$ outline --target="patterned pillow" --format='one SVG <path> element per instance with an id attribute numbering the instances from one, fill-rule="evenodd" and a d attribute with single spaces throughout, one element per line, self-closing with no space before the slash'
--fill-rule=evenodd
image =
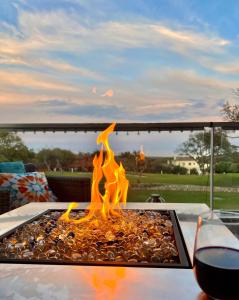
<path id="1" fill-rule="evenodd" d="M 30 202 L 48 202 L 48 201 L 52 202 L 57 200 L 57 199 L 49 188 L 45 173 L 33 172 L 29 173 L 22 174 L 0 173 L 0 188 L 6 188 L 10 190 L 10 209 L 13 209 L 17 207 L 21 206 Z"/>

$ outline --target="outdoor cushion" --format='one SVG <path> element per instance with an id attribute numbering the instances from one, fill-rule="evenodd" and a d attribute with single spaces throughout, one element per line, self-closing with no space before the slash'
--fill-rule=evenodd
<path id="1" fill-rule="evenodd" d="M 26 173 L 24 165 L 22 161 L 16 161 L 14 162 L 1 162 L 0 165 L 0 173 Z"/>
<path id="2" fill-rule="evenodd" d="M 30 202 L 52 202 L 57 200 L 57 199 L 49 188 L 48 183 L 46 177 L 44 173 L 36 172 L 22 174 L 0 173 L 0 189 L 4 189 L 8 188 L 10 191 L 10 209 L 13 209 L 17 207 L 21 206 Z"/>

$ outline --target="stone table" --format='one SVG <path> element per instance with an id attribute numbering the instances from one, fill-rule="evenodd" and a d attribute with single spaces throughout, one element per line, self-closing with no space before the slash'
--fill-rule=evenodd
<path id="1" fill-rule="evenodd" d="M 152 268 L 134 267 L 86 266 L 45 265 L 25 264 L 0 264 L 0 299 L 29 300 L 35 300 L 39 299 L 46 300 L 56 299 L 57 300 L 82 300 L 86 299 L 93 300 L 133 300 L 149 300 L 153 299 L 172 300 L 178 299 L 187 300 L 202 300 L 207 299 L 198 286 L 193 273 L 193 269 Z M 174 209 L 178 215 L 179 221 L 189 254 L 192 263 L 194 242 L 198 215 L 209 210 L 208 206 L 204 204 L 164 203 L 127 203 L 127 209 Z M 31 203 L 0 216 L 0 235 L 43 212 L 48 209 L 65 209 L 70 203 L 59 203 Z M 80 203 L 78 208 L 86 208 L 88 203 Z"/>

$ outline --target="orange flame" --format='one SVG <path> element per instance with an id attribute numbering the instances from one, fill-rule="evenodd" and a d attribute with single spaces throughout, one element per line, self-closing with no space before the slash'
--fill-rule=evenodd
<path id="1" fill-rule="evenodd" d="M 144 161 L 145 159 L 145 155 L 143 150 L 143 146 L 141 144 L 139 155 L 139 159 L 140 161 Z"/>
<path id="2" fill-rule="evenodd" d="M 125 169 L 121 163 L 118 165 L 114 157 L 114 153 L 110 147 L 108 141 L 108 137 L 114 130 L 116 123 L 112 123 L 109 127 L 100 134 L 97 139 L 97 144 L 102 144 L 102 146 L 99 155 L 96 154 L 93 160 L 93 168 L 94 166 L 93 174 L 91 192 L 91 202 L 89 207 L 89 211 L 88 215 L 78 220 L 70 219 L 69 215 L 71 210 L 77 207 L 78 204 L 74 202 L 70 204 L 67 211 L 62 215 L 60 219 L 67 222 L 80 223 L 90 220 L 96 216 L 100 211 L 100 215 L 106 220 L 111 216 L 121 216 L 116 210 L 120 210 L 121 208 L 120 204 L 126 205 L 128 187 L 129 183 L 125 176 Z M 105 186 L 104 184 L 105 192 L 103 196 L 99 189 L 99 185 L 103 177 L 105 178 Z M 103 152 L 105 148 L 106 153 L 105 158 Z M 97 225 L 97 220 L 95 220 L 95 221 Z"/>

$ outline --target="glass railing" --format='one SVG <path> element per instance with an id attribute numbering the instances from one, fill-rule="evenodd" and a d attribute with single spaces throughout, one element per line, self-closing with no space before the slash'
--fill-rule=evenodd
<path id="1" fill-rule="evenodd" d="M 116 129 L 110 138 L 110 144 L 115 153 L 116 161 L 121 161 L 126 170 L 126 175 L 130 183 L 128 195 L 128 202 L 139 202 L 150 201 L 157 197 L 167 202 L 205 203 L 213 208 L 239 209 L 239 131 L 239 122 L 190 122 L 186 123 L 121 123 L 116 125 Z M 91 177 L 93 156 L 99 149 L 96 144 L 96 139 L 99 133 L 110 124 L 95 124 L 91 123 L 85 124 L 47 124 L 0 124 L 0 133 L 11 133 L 13 141 L 16 137 L 26 148 L 20 148 L 14 140 L 10 152 L 4 140 L 4 136 L 0 136 L 0 161 L 13 160 L 22 160 L 26 163 L 34 163 L 38 169 L 52 175 L 59 175 Z"/>

